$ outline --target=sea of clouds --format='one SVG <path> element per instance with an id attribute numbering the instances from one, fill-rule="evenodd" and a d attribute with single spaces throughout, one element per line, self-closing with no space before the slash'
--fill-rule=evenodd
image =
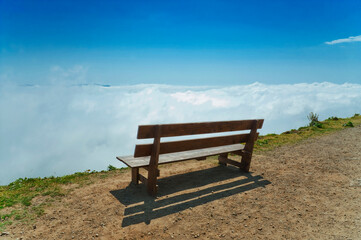
<path id="1" fill-rule="evenodd" d="M 57 176 L 87 170 L 104 170 L 109 164 L 119 167 L 123 166 L 114 156 L 133 154 L 136 139 L 137 125 L 144 124 L 190 122 L 263 118 L 265 122 L 260 134 L 277 133 L 307 125 L 307 115 L 311 112 L 319 113 L 321 121 L 329 116 L 348 117 L 361 112 L 361 84 L 335 84 L 327 83 L 267 85 L 259 83 L 247 85 L 220 87 L 195 87 L 160 85 L 109 86 L 93 85 L 82 85 L 70 86 L 60 85 L 36 86 L 0 85 L 0 185 L 6 184 L 20 177 L 32 177 Z"/>

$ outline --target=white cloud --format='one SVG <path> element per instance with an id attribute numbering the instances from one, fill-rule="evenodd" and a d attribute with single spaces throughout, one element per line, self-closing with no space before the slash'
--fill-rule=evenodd
<path id="1" fill-rule="evenodd" d="M 333 41 L 325 42 L 326 44 L 331 45 L 342 43 L 351 42 L 361 42 L 361 35 L 357 36 L 352 36 L 347 38 L 334 40 Z"/>
<path id="2" fill-rule="evenodd" d="M 208 93 L 203 93 L 188 91 L 184 92 L 177 92 L 173 94 L 169 95 L 174 98 L 179 102 L 183 102 L 188 103 L 192 105 L 200 105 L 210 103 L 214 107 L 227 107 L 229 104 L 227 100 L 220 98 L 212 97 L 212 95 Z"/>
<path id="3" fill-rule="evenodd" d="M 308 124 L 307 114 L 312 111 L 318 113 L 322 119 L 332 116 L 345 117 L 361 111 L 361 84 L 338 84 L 324 83 L 284 85 L 267 85 L 256 83 L 256 84 L 227 87 L 187 87 L 160 85 L 144 85 L 105 87 L 95 86 L 72 86 L 60 85 L 27 87 L 19 86 L 0 85 L 0 186 L 21 177 L 32 177 L 67 174 L 88 169 L 102 170 L 109 165 L 122 166 L 114 157 L 118 155 L 133 154 L 136 139 L 137 126 L 141 124 L 187 122 L 265 118 L 265 122 L 262 134 L 274 132 L 278 133 Z"/>

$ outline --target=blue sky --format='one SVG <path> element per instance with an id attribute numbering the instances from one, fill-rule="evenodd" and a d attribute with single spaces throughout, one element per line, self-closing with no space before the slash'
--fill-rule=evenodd
<path id="1" fill-rule="evenodd" d="M 308 124 L 307 116 L 311 111 L 319 114 L 322 120 L 330 116 L 345 117 L 361 112 L 361 1 L 289 1 L 240 1 L 187 0 L 177 1 L 153 1 L 9 0 L 0 0 L 0 166 L 0 185 L 9 183 L 19 177 L 33 177 L 68 174 L 87 169 L 101 170 L 110 164 L 120 167 L 114 156 L 131 154 L 134 149 L 136 128 L 141 124 L 208 121 L 265 118 L 265 123 L 261 133 L 278 133 Z M 114 86 L 104 87 L 93 84 L 105 84 Z M 26 85 L 41 85 L 32 87 Z"/>
<path id="2" fill-rule="evenodd" d="M 128 85 L 146 83 L 185 85 L 239 85 L 259 82 L 269 84 L 327 82 L 342 83 L 361 83 L 361 14 L 361 1 L 355 1 L 167 1 L 24 1 L 0 0 L 0 81 L 22 84 L 43 84 L 64 83 L 68 84 L 95 83 L 118 85 Z"/>

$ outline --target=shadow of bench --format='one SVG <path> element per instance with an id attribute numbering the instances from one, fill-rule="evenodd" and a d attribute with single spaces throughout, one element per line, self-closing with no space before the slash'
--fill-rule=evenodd
<path id="1" fill-rule="evenodd" d="M 159 180 L 160 190 L 157 198 L 152 197 L 145 193 L 145 191 L 139 191 L 145 186 L 130 184 L 126 189 L 115 190 L 110 192 L 119 202 L 125 206 L 124 216 L 122 226 L 124 227 L 143 222 L 149 224 L 151 220 L 159 218 L 185 210 L 191 207 L 195 207 L 201 205 L 237 194 L 268 185 L 270 182 L 259 175 L 253 177 L 252 173 L 240 173 L 238 169 L 234 167 L 225 168 L 221 166 L 211 168 L 163 178 Z M 175 187 L 173 182 L 183 182 Z"/>

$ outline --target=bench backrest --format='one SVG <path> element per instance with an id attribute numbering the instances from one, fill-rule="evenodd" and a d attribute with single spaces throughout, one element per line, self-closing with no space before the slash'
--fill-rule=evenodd
<path id="1" fill-rule="evenodd" d="M 138 129 L 137 139 L 145 139 L 154 138 L 154 142 L 151 144 L 137 144 L 134 153 L 134 157 L 151 156 L 162 154 L 169 153 L 213 147 L 221 146 L 246 142 L 246 148 L 253 148 L 253 142 L 257 137 L 257 129 L 263 128 L 262 127 L 264 119 L 258 119 L 254 120 L 227 121 L 213 122 L 187 123 L 152 125 L 140 125 Z M 189 135 L 204 134 L 238 131 L 243 130 L 250 130 L 250 132 L 243 134 L 234 134 L 226 136 L 221 136 L 205 138 L 186 140 L 164 142 L 160 142 L 160 138 L 165 137 L 185 136 Z M 247 146 L 247 142 L 251 142 L 252 146 Z"/>

